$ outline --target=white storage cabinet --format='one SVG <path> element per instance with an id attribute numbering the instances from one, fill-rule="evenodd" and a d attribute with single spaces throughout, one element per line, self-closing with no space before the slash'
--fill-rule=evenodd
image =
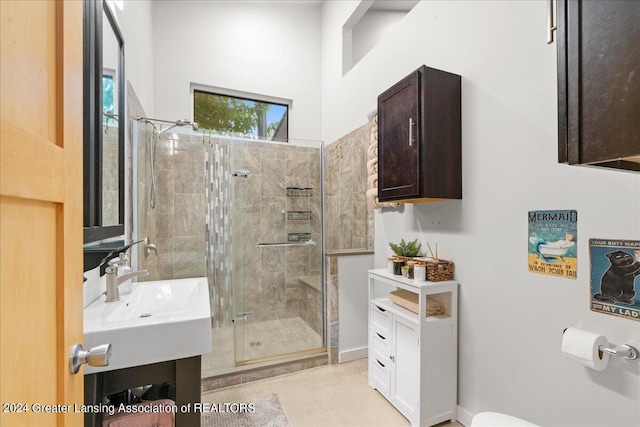
<path id="1" fill-rule="evenodd" d="M 369 270 L 369 373 L 368 378 L 370 386 L 376 389 L 387 399 L 415 426 L 430 426 L 449 420 L 456 421 L 457 389 L 457 281 L 419 282 L 389 273 L 384 269 Z M 389 292 L 401 288 L 419 295 L 419 315 L 393 303 L 389 298 Z M 445 314 L 426 317 L 426 295 L 444 305 Z"/>

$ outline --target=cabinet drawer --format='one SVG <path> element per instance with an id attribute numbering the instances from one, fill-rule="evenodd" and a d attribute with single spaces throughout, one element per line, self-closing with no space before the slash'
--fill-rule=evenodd
<path id="1" fill-rule="evenodd" d="M 373 356 L 380 358 L 385 358 L 381 362 L 385 363 L 389 361 L 389 357 L 391 353 L 391 336 L 386 337 L 379 332 L 372 330 L 370 331 L 371 337 L 371 341 Z"/>
<path id="2" fill-rule="evenodd" d="M 384 362 L 379 360 L 375 357 L 370 358 L 371 380 L 371 386 L 378 390 L 385 397 L 389 398 L 390 394 L 391 374 L 391 370 L 388 362 Z"/>
<path id="3" fill-rule="evenodd" d="M 380 307 L 373 302 L 371 305 L 371 325 L 373 330 L 379 333 L 385 337 L 391 337 L 391 313 L 385 309 Z"/>

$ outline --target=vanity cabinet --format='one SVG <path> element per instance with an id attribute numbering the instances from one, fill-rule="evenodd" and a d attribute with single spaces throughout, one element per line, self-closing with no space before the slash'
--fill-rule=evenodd
<path id="1" fill-rule="evenodd" d="M 558 158 L 560 163 L 581 164 L 640 171 L 640 1 L 572 1 L 558 0 L 557 5 L 558 104 L 559 137 L 558 142 Z"/>
<path id="2" fill-rule="evenodd" d="M 456 417 L 457 393 L 457 282 L 453 281 L 416 283 L 412 280 L 390 274 L 385 270 L 369 270 L 369 372 L 368 377 L 369 385 L 377 390 L 388 400 L 415 426 L 430 426 L 449 420 L 454 421 Z M 393 303 L 389 298 L 389 292 L 401 288 L 419 295 L 419 315 Z M 426 317 L 426 295 L 444 305 L 445 314 Z"/>
<path id="3" fill-rule="evenodd" d="M 176 360 L 172 360 L 139 366 L 88 374 L 84 375 L 84 404 L 91 407 L 96 407 L 102 403 L 105 396 L 125 390 L 151 384 L 161 384 L 167 382 L 174 382 L 176 395 L 175 403 L 178 409 L 175 415 L 175 427 L 190 426 L 200 426 L 200 412 L 193 410 L 182 410 L 190 405 L 201 402 L 201 356 L 194 356 Z M 85 414 L 84 427 L 102 427 L 103 413 L 87 411 Z"/>
<path id="4" fill-rule="evenodd" d="M 461 76 L 443 71 L 423 66 L 418 69 L 384 92 L 378 98 L 378 197 L 380 201 L 413 202 L 421 202 L 462 198 L 461 153 Z"/>

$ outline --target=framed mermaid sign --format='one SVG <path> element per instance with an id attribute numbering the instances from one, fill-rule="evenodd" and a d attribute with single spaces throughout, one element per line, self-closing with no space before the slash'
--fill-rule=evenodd
<path id="1" fill-rule="evenodd" d="M 530 272 L 571 279 L 577 279 L 577 248 L 576 244 L 577 228 L 577 210 L 549 210 L 545 211 L 528 211 L 529 234 L 528 243 L 528 268 Z"/>
<path id="2" fill-rule="evenodd" d="M 590 281 L 591 305 L 590 310 L 640 321 L 640 297 L 636 297 L 636 282 L 640 282 L 637 278 L 640 274 L 640 241 L 604 239 L 589 239 L 591 273 Z"/>

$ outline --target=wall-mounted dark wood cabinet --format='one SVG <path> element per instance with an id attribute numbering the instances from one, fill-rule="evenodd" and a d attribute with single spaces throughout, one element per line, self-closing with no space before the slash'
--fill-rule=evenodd
<path id="1" fill-rule="evenodd" d="M 423 66 L 378 96 L 378 197 L 380 201 L 413 202 L 422 202 L 462 198 L 461 153 L 461 76 Z"/>
<path id="2" fill-rule="evenodd" d="M 559 162 L 573 164 L 584 164 L 629 170 L 640 171 L 640 0 L 597 1 L 559 0 L 557 4 L 558 56 L 558 98 L 559 130 L 558 153 Z"/>

